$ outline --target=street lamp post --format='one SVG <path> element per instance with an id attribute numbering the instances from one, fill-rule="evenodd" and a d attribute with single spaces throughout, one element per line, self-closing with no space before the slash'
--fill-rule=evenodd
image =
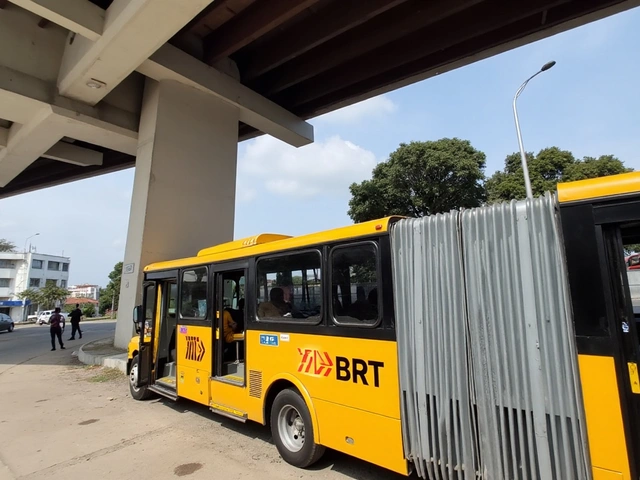
<path id="1" fill-rule="evenodd" d="M 26 238 L 24 244 L 23 252 L 26 253 L 27 253 L 26 246 L 29 239 L 34 237 L 40 235 L 39 233 L 36 233 Z"/>
<path id="2" fill-rule="evenodd" d="M 520 86 L 515 95 L 513 101 L 513 109 L 516 128 L 518 139 L 525 185 L 526 193 L 527 198 L 532 199 L 533 195 L 531 185 L 527 163 L 526 154 L 524 149 L 520 127 L 518 118 L 516 102 L 518 98 L 528 83 L 528 82 L 541 73 L 546 71 L 553 67 L 556 63 L 555 61 L 550 61 L 542 66 L 540 70 L 530 77 Z"/>
<path id="3" fill-rule="evenodd" d="M 28 289 L 29 268 L 27 253 L 26 246 L 29 239 L 34 237 L 40 235 L 39 233 L 35 233 L 25 239 L 23 251 L 24 257 L 25 269 L 23 278 L 23 282 L 24 290 Z M 27 304 L 28 298 L 25 297 L 23 300 L 22 320 L 25 321 L 27 320 L 28 314 Z M 28 249 L 31 250 L 31 248 Z"/>

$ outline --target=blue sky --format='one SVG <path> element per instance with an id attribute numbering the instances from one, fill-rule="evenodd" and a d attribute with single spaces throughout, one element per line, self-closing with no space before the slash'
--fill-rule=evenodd
<path id="1" fill-rule="evenodd" d="M 640 75 L 640 29 L 640 9 L 635 9 L 508 52 L 314 119 L 316 143 L 298 150 L 265 136 L 239 144 L 235 237 L 240 238 L 262 232 L 297 235 L 348 224 L 348 184 L 370 178 L 372 168 L 403 142 L 457 137 L 470 140 L 473 146 L 487 154 L 487 176 L 502 168 L 505 156 L 518 149 L 510 103 L 518 86 L 548 60 L 557 60 L 557 65 L 530 83 L 518 103 L 525 148 L 532 152 L 551 145 L 572 151 L 577 157 L 615 154 L 631 168 L 640 170 L 640 93 L 637 86 Z M 41 233 L 30 240 L 40 253 L 62 254 L 71 257 L 70 282 L 106 284 L 113 265 L 123 259 L 134 171 L 130 170 L 0 200 L 0 236 L 14 241 L 21 250 L 28 235 Z M 273 202 L 280 206 L 274 214 Z"/>

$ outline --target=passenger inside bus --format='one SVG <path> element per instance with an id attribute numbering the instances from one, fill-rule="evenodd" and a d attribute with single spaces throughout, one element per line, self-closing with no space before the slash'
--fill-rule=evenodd
<path id="1" fill-rule="evenodd" d="M 238 353 L 238 358 L 236 358 L 236 348 L 234 339 L 234 335 L 244 331 L 244 297 L 238 300 L 237 309 L 229 308 L 225 308 L 223 315 L 223 324 L 224 346 L 223 359 L 226 363 L 227 361 L 242 360 L 244 357 L 243 353 L 244 351 L 243 345 L 241 345 Z"/>
<path id="2" fill-rule="evenodd" d="M 284 300 L 284 292 L 282 288 L 278 287 L 273 287 L 269 293 L 270 301 L 261 303 L 258 307 L 258 317 L 265 318 L 281 317 L 291 312 L 291 305 Z"/>
<path id="3" fill-rule="evenodd" d="M 369 320 L 377 318 L 377 293 L 375 288 L 370 291 L 368 299 L 365 294 L 365 290 L 363 286 L 357 286 L 356 291 L 356 300 L 349 308 L 348 315 L 361 320 Z"/>

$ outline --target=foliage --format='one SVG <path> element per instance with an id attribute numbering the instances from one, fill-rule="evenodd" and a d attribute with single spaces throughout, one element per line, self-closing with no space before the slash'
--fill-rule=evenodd
<path id="1" fill-rule="evenodd" d="M 16 245 L 12 242 L 6 239 L 2 238 L 0 238 L 0 252 L 5 252 L 12 253 L 16 251 Z"/>
<path id="2" fill-rule="evenodd" d="M 82 312 L 85 317 L 93 317 L 97 311 L 93 303 L 83 302 L 83 298 L 78 298 L 76 303 L 78 303 Z M 64 312 L 69 313 L 76 309 L 75 304 L 69 304 L 64 306 Z"/>
<path id="3" fill-rule="evenodd" d="M 622 161 L 611 155 L 604 155 L 597 158 L 591 157 L 585 157 L 581 160 L 576 159 L 571 152 L 554 147 L 550 147 L 542 150 L 536 155 L 530 152 L 526 154 L 533 195 L 538 196 L 547 191 L 554 191 L 558 182 L 574 181 L 628 172 L 632 170 L 625 167 Z M 506 157 L 504 170 L 497 172 L 486 181 L 486 189 L 489 202 L 494 202 L 525 198 L 526 194 L 520 153 L 514 153 Z"/>
<path id="4" fill-rule="evenodd" d="M 115 264 L 113 271 L 109 275 L 110 281 L 105 289 L 100 289 L 99 306 L 99 310 L 100 314 L 104 314 L 109 309 L 111 309 L 112 301 L 114 302 L 114 310 L 118 310 L 119 297 L 120 291 L 123 262 L 119 262 Z"/>
<path id="5" fill-rule="evenodd" d="M 18 298 L 31 300 L 31 304 L 37 304 L 40 310 L 53 309 L 57 303 L 63 303 L 70 293 L 66 288 L 59 287 L 54 284 L 47 284 L 40 289 L 36 289 L 30 288 L 18 294 Z"/>
<path id="6" fill-rule="evenodd" d="M 630 245 L 625 245 L 624 248 L 625 255 L 630 255 L 634 253 L 640 253 L 640 244 L 628 244 Z"/>
<path id="7" fill-rule="evenodd" d="M 436 141 L 403 143 L 397 150 L 392 153 L 387 161 L 379 164 L 374 168 L 372 179 L 350 185 L 351 197 L 348 214 L 356 223 L 391 215 L 419 217 L 465 207 L 475 207 L 481 205 L 485 198 L 484 181 L 485 154 L 472 147 L 468 140 L 444 138 Z"/>
<path id="8" fill-rule="evenodd" d="M 89 303 L 82 305 L 82 311 L 84 316 L 87 317 L 92 317 L 95 315 L 96 311 L 94 304 Z"/>

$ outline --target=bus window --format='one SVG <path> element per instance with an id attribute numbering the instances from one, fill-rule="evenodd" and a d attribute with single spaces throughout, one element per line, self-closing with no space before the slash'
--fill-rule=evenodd
<path id="1" fill-rule="evenodd" d="M 206 266 L 198 268 L 184 271 L 182 277 L 180 305 L 180 314 L 182 318 L 189 318 L 203 320 L 207 318 L 207 285 L 208 275 Z"/>
<path id="2" fill-rule="evenodd" d="M 319 251 L 312 251 L 282 256 L 260 259 L 257 264 L 258 279 L 257 286 L 258 309 L 257 316 L 259 321 L 286 322 L 300 322 L 319 323 L 321 319 L 322 291 L 321 280 L 321 256 Z"/>
<path id="3" fill-rule="evenodd" d="M 377 326 L 380 320 L 378 300 L 378 290 L 377 247 L 375 243 L 368 243 L 334 248 L 331 253 L 331 275 L 333 300 L 332 305 L 332 315 L 334 322 L 338 325 L 363 326 Z"/>

